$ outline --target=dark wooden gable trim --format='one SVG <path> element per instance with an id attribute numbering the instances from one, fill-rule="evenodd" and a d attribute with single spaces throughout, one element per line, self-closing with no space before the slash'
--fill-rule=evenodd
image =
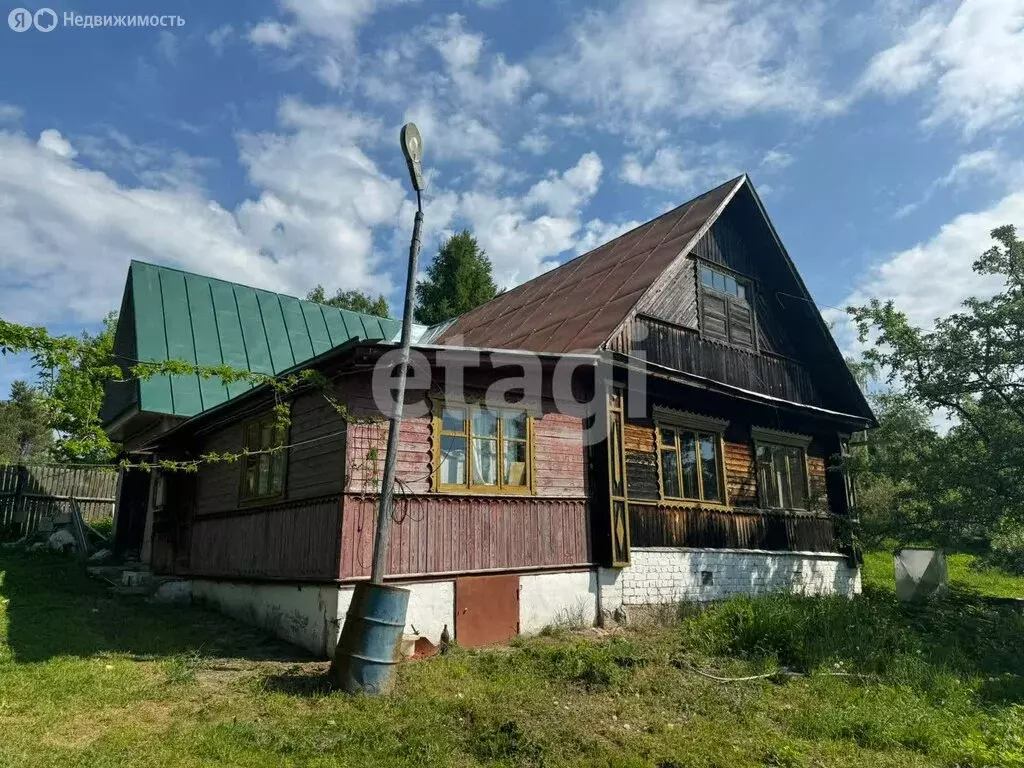
<path id="1" fill-rule="evenodd" d="M 832 362 L 838 376 L 845 382 L 845 388 L 853 403 L 857 405 L 861 412 L 857 414 L 869 419 L 874 426 L 875 420 L 871 408 L 848 366 L 844 357 L 791 257 L 785 247 L 752 183 L 744 176 L 750 194 L 791 276 L 797 285 L 801 299 L 807 304 L 825 340 L 828 351 L 833 358 Z"/>
<path id="2" fill-rule="evenodd" d="M 738 192 L 747 181 L 747 177 L 745 173 L 737 179 L 733 187 L 712 214 L 707 218 L 702 226 L 694 234 L 683 249 L 676 256 L 663 271 L 640 296 L 626 315 L 601 344 L 601 348 L 606 348 L 607 344 L 613 339 L 630 323 L 635 319 L 641 306 L 655 298 L 665 290 L 668 285 L 676 276 L 680 262 L 688 259 L 690 253 L 695 246 L 707 233 Z"/>

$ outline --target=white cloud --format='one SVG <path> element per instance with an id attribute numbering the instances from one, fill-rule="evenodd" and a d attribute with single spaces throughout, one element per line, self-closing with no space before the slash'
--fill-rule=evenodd
<path id="1" fill-rule="evenodd" d="M 52 129 L 46 129 L 41 133 L 37 143 L 38 147 L 54 154 L 62 158 L 72 158 L 78 154 L 71 144 L 58 130 Z"/>
<path id="2" fill-rule="evenodd" d="M 637 186 L 686 193 L 709 188 L 741 173 L 737 152 L 732 146 L 721 143 L 699 146 L 689 146 L 685 150 L 674 146 L 660 147 L 646 163 L 642 156 L 636 153 L 626 154 L 620 171 L 620 178 L 627 183 Z"/>
<path id="3" fill-rule="evenodd" d="M 459 14 L 451 14 L 446 18 L 443 26 L 428 27 L 422 34 L 440 54 L 445 63 L 451 82 L 460 100 L 473 104 L 483 104 L 496 102 L 506 104 L 515 102 L 530 83 L 530 74 L 523 65 L 508 63 L 501 53 L 491 56 L 484 67 L 481 57 L 485 44 L 484 36 L 466 30 L 464 17 Z"/>
<path id="4" fill-rule="evenodd" d="M 192 188 L 200 189 L 205 185 L 204 175 L 218 164 L 214 159 L 190 156 L 183 152 L 160 144 L 142 144 L 135 142 L 119 131 L 109 128 L 103 135 L 84 136 L 76 139 L 81 148 L 81 155 L 89 160 L 91 166 L 111 172 L 125 172 L 144 186 L 157 189 Z"/>
<path id="5" fill-rule="evenodd" d="M 23 109 L 17 106 L 1 102 L 0 103 L 0 123 L 11 122 L 17 122 L 23 117 Z"/>
<path id="6" fill-rule="evenodd" d="M 926 9 L 893 46 L 877 54 L 869 64 L 859 85 L 860 90 L 874 90 L 897 97 L 927 87 L 931 100 L 931 110 L 924 123 L 927 127 L 953 121 L 968 137 L 988 128 L 999 128 L 1020 123 L 1024 117 L 1024 0 L 965 0 L 950 13 L 948 3 Z"/>
<path id="7" fill-rule="evenodd" d="M 929 329 L 936 318 L 957 310 L 965 298 L 972 296 L 989 296 L 1002 285 L 998 277 L 978 275 L 971 268 L 972 264 L 991 244 L 991 230 L 1004 224 L 1024 224 L 1024 193 L 1017 192 L 1008 195 L 987 210 L 961 214 L 945 225 L 930 239 L 905 250 L 893 254 L 873 268 L 869 273 L 844 300 L 843 305 L 863 305 L 873 298 L 884 300 L 893 299 L 896 307 L 907 314 L 912 323 Z M 849 320 L 845 313 L 833 312 L 827 313 L 837 324 L 837 337 L 852 352 L 858 349 Z"/>
<path id="8" fill-rule="evenodd" d="M 357 30 L 378 10 L 405 0 L 278 0 L 278 6 L 282 13 L 291 18 L 288 23 L 271 20 L 264 20 L 249 32 L 249 39 L 256 45 L 267 45 L 287 49 L 291 47 L 297 35 L 302 34 L 323 40 L 343 51 L 348 51 L 354 48 Z"/>
<path id="9" fill-rule="evenodd" d="M 218 56 L 223 54 L 226 45 L 229 40 L 234 37 L 235 30 L 231 24 L 224 24 L 207 34 L 206 39 L 209 44 Z"/>
<path id="10" fill-rule="evenodd" d="M 754 113 L 774 111 L 808 114 L 831 110 L 832 104 L 821 95 L 809 56 L 816 49 L 822 21 L 817 4 L 809 4 L 796 14 L 788 3 L 747 0 L 623 0 L 613 10 L 590 12 L 572 28 L 570 50 L 539 64 L 550 86 L 570 100 L 586 103 L 603 110 L 605 118 L 617 118 L 623 127 L 635 127 L 635 121 L 654 116 L 687 117 L 722 116 L 732 118 Z"/>
<path id="11" fill-rule="evenodd" d="M 255 46 L 264 46 L 275 47 L 288 50 L 292 45 L 298 28 L 288 26 L 276 21 L 266 20 L 252 27 L 248 34 L 249 39 Z"/>
<path id="12" fill-rule="evenodd" d="M 374 251 L 375 233 L 388 238 L 398 224 L 405 196 L 400 182 L 383 174 L 361 148 L 379 141 L 379 124 L 339 110 L 312 107 L 290 99 L 280 106 L 278 133 L 240 135 L 240 158 L 258 194 L 232 211 L 209 199 L 199 188 L 166 174 L 162 186 L 120 184 L 103 172 L 85 167 L 74 159 L 75 148 L 56 130 L 48 129 L 35 144 L 19 133 L 0 133 L 0 230 L 5 234 L 0 240 L 0 303 L 6 317 L 19 322 L 42 323 L 77 321 L 94 322 L 117 305 L 129 259 L 139 258 L 293 294 L 303 294 L 314 282 L 388 293 L 392 286 L 381 254 Z M 105 138 L 82 152 L 89 159 L 141 164 L 136 170 L 158 172 L 151 163 L 153 147 Z"/>
<path id="13" fill-rule="evenodd" d="M 545 135 L 539 132 L 531 132 L 523 136 L 518 145 L 520 150 L 536 155 L 542 155 L 548 151 L 552 144 L 551 140 Z"/>
<path id="14" fill-rule="evenodd" d="M 790 153 L 778 148 L 774 148 L 765 154 L 760 163 L 761 167 L 770 172 L 783 170 L 789 166 L 795 161 L 795 157 Z"/>
<path id="15" fill-rule="evenodd" d="M 577 254 L 582 254 L 594 249 L 639 226 L 644 222 L 633 220 L 622 222 L 606 222 L 600 219 L 592 219 L 585 224 L 582 232 L 576 241 L 575 248 Z"/>
<path id="16" fill-rule="evenodd" d="M 173 33 L 163 29 L 159 34 L 156 48 L 159 54 L 170 64 L 176 64 L 178 60 L 179 48 L 179 44 L 178 37 Z"/>
<path id="17" fill-rule="evenodd" d="M 552 174 L 532 186 L 525 197 L 526 206 L 543 206 L 554 216 L 566 216 L 590 200 L 598 189 L 603 171 L 603 165 L 598 155 L 594 151 L 582 155 L 577 164 L 561 174 Z"/>
<path id="18" fill-rule="evenodd" d="M 430 102 L 423 102 L 405 112 L 403 120 L 415 122 L 423 135 L 425 152 L 429 152 L 430 157 L 441 159 L 482 159 L 497 153 L 501 150 L 501 140 L 498 134 L 475 117 L 461 111 L 449 111 L 443 114 L 438 112 Z"/>
<path id="19" fill-rule="evenodd" d="M 1012 159 L 997 147 L 962 154 L 946 174 L 937 178 L 928 185 L 919 199 L 906 204 L 897 209 L 893 215 L 893 219 L 902 219 L 919 209 L 927 203 L 939 192 L 945 189 L 962 190 L 971 185 L 995 185 L 1006 190 L 1012 190 L 1024 183 L 1024 161 Z"/>

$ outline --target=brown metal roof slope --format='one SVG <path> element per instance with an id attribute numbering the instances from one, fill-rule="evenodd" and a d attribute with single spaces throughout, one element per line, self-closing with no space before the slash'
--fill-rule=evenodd
<path id="1" fill-rule="evenodd" d="M 696 237 L 746 177 L 740 176 L 595 249 L 508 291 L 458 318 L 439 338 L 436 343 L 475 347 L 515 349 L 555 353 L 597 349 L 604 343 L 645 292 L 674 259 L 696 242 Z"/>

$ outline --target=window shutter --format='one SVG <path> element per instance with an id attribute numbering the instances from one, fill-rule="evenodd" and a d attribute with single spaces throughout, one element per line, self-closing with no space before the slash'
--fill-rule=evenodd
<path id="1" fill-rule="evenodd" d="M 730 338 L 727 329 L 727 303 L 724 297 L 705 291 L 703 295 L 703 310 L 704 332 L 706 336 L 726 341 Z"/>
<path id="2" fill-rule="evenodd" d="M 730 300 L 728 304 L 729 314 L 729 341 L 735 344 L 750 347 L 754 347 L 753 324 L 751 308 L 745 302 L 738 300 Z"/>

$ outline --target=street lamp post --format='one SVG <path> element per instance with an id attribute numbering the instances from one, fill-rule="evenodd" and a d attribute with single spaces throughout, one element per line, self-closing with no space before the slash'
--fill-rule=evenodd
<path id="1" fill-rule="evenodd" d="M 390 690 L 393 670 L 405 625 L 409 596 L 409 590 L 384 585 L 390 529 L 393 521 L 393 500 L 400 427 L 403 414 L 411 341 L 414 290 L 423 218 L 422 198 L 423 182 L 421 165 L 422 139 L 415 125 L 409 122 L 401 130 L 401 144 L 417 199 L 417 206 L 409 255 L 401 340 L 398 363 L 398 378 L 389 426 L 386 453 L 377 518 L 370 583 L 361 582 L 355 587 L 330 671 L 331 682 L 334 686 L 351 693 L 379 694 Z"/>

